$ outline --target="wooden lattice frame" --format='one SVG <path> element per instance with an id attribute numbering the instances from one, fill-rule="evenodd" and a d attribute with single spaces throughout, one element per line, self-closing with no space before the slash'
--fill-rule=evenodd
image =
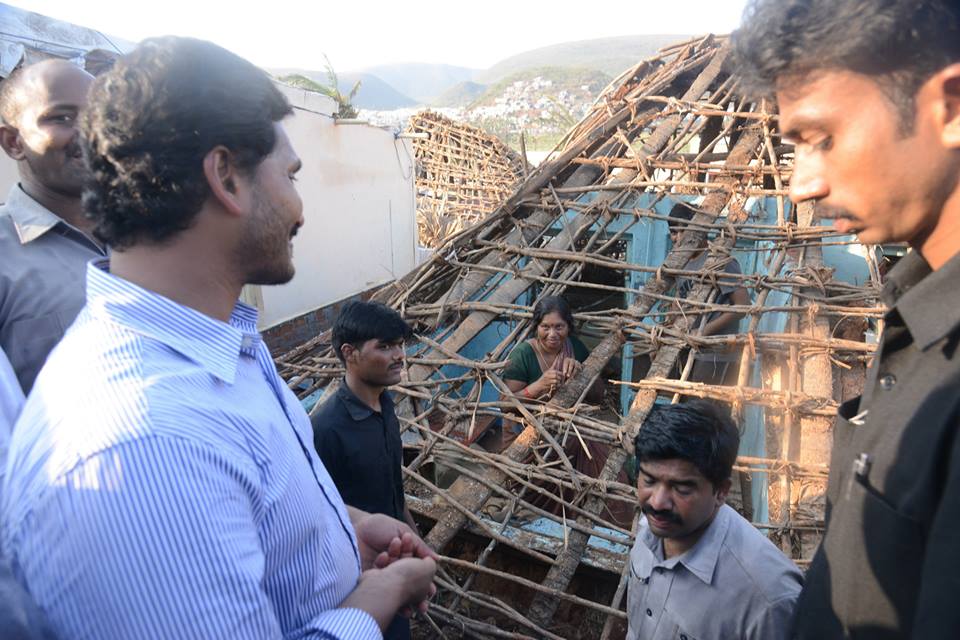
<path id="1" fill-rule="evenodd" d="M 438 247 L 450 236 L 477 223 L 498 207 L 512 192 L 525 175 L 525 165 L 521 157 L 495 137 L 473 126 L 457 122 L 432 111 L 420 111 L 412 117 L 406 131 L 407 135 L 412 135 L 416 161 L 417 216 L 420 245 L 427 247 Z"/>

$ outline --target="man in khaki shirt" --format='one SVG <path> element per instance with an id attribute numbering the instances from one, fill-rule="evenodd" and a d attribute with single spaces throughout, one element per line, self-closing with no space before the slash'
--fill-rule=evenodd
<path id="1" fill-rule="evenodd" d="M 795 604 L 802 585 L 802 574 L 770 541 L 724 502 L 731 486 L 730 479 L 739 444 L 739 433 L 726 410 L 706 401 L 695 400 L 682 404 L 656 407 L 650 414 L 635 440 L 638 467 L 638 496 L 642 511 L 638 524 L 636 542 L 630 554 L 631 571 L 628 586 L 628 640 L 778 640 L 788 638 Z"/>
<path id="2" fill-rule="evenodd" d="M 8 357 L 24 394 L 29 393 L 39 369 L 85 302 L 84 281 L 87 261 L 105 255 L 103 247 L 92 238 L 90 222 L 81 213 L 81 187 L 86 170 L 77 140 L 76 117 L 85 104 L 92 77 L 77 66 L 61 60 L 48 60 L 18 70 L 0 84 L 0 146 L 18 164 L 19 182 L 11 190 L 0 213 L 0 331 L 0 346 Z"/>

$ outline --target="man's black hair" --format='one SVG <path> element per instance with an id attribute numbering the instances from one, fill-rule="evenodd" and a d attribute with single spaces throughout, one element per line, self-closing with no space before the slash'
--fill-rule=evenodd
<path id="1" fill-rule="evenodd" d="M 562 296 L 547 296 L 542 298 L 534 305 L 532 320 L 534 328 L 538 327 L 545 316 L 551 313 L 558 313 L 568 326 L 569 335 L 575 335 L 575 329 L 573 317 L 571 309 L 567 301 Z"/>
<path id="2" fill-rule="evenodd" d="M 274 124 L 292 112 L 290 104 L 265 73 L 240 57 L 210 42 L 178 37 L 149 38 L 95 81 L 82 122 L 80 139 L 93 175 L 83 196 L 84 211 L 96 224 L 95 235 L 117 250 L 142 242 L 159 243 L 190 227 L 211 192 L 202 167 L 204 158 L 215 146 L 226 146 L 240 170 L 251 173 L 277 144 Z"/>
<path id="3" fill-rule="evenodd" d="M 342 345 L 350 344 L 359 350 L 365 342 L 373 339 L 390 342 L 400 339 L 406 340 L 413 334 L 412 329 L 395 310 L 381 303 L 362 301 L 352 301 L 345 304 L 332 328 L 332 345 L 336 354 L 341 361 L 345 360 L 341 350 Z"/>
<path id="4" fill-rule="evenodd" d="M 802 85 L 809 75 L 819 71 L 846 70 L 874 77 L 899 112 L 902 132 L 910 133 L 915 116 L 915 96 L 922 84 L 940 69 L 960 60 L 960 3 L 955 0 L 751 0 L 745 10 L 741 27 L 732 35 L 733 59 L 743 87 L 759 95 L 771 95 L 779 86 Z"/>
<path id="5" fill-rule="evenodd" d="M 717 488 L 725 481 L 730 478 L 739 447 L 740 438 L 738 430 L 726 408 L 709 401 L 695 399 L 684 403 L 669 405 L 657 405 L 649 414 L 635 439 L 635 453 L 638 465 L 644 462 L 677 459 L 689 461 Z"/>
<path id="6" fill-rule="evenodd" d="M 681 232 L 687 228 L 686 222 L 690 222 L 695 214 L 695 212 L 688 204 L 681 202 L 677 202 L 672 208 L 669 214 L 668 225 L 671 233 L 676 232 Z"/>

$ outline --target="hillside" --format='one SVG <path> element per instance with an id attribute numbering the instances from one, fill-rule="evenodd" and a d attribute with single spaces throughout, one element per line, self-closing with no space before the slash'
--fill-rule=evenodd
<path id="1" fill-rule="evenodd" d="M 376 76 L 404 95 L 422 103 L 430 102 L 454 86 L 472 79 L 479 70 L 443 64 L 408 63 L 381 65 L 361 70 L 362 72 Z"/>
<path id="2" fill-rule="evenodd" d="M 613 78 L 630 66 L 653 54 L 662 47 L 687 39 L 686 35 L 665 35 L 661 34 L 614 37 L 562 43 L 528 51 L 506 58 L 488 69 L 477 74 L 474 81 L 486 84 L 491 84 L 511 75 L 528 69 L 542 67 L 569 67 L 593 69 L 604 72 Z"/>
<path id="3" fill-rule="evenodd" d="M 481 84 L 471 81 L 463 81 L 449 88 L 433 100 L 431 101 L 431 105 L 437 107 L 459 107 L 468 105 L 474 103 L 484 95 L 488 88 L 486 85 Z"/>
<path id="4" fill-rule="evenodd" d="M 573 101 L 581 102 L 585 100 L 590 101 L 608 84 L 612 77 L 601 71 L 583 68 L 566 68 L 554 66 L 547 67 L 533 68 L 514 73 L 490 86 L 471 104 L 470 108 L 492 105 L 511 91 L 512 87 L 521 87 L 538 79 L 541 80 L 539 89 L 542 94 L 555 98 L 565 91 Z"/>
<path id="5" fill-rule="evenodd" d="M 575 125 L 588 111 L 595 98 L 612 79 L 609 75 L 597 70 L 550 67 L 543 67 L 515 73 L 489 87 L 483 95 L 463 111 L 463 119 L 495 135 L 511 147 L 518 148 L 521 132 L 524 136 L 529 150 L 546 150 L 552 147 L 569 128 Z"/>

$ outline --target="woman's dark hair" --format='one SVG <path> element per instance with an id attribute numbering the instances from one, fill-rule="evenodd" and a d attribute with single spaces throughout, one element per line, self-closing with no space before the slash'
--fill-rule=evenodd
<path id="1" fill-rule="evenodd" d="M 240 57 L 212 43 L 189 38 L 165 37 L 146 40 L 94 82 L 82 120 L 80 140 L 92 174 L 82 199 L 85 213 L 96 223 L 95 234 L 113 248 L 122 249 L 140 242 L 159 243 L 190 227 L 210 192 L 202 164 L 209 151 L 221 145 L 228 149 L 240 170 L 252 173 L 277 144 L 274 124 L 292 112 L 290 104 L 265 73 Z"/>
<path id="2" fill-rule="evenodd" d="M 960 4 L 954 0 L 751 0 L 745 11 L 741 27 L 732 36 L 734 62 L 742 86 L 760 95 L 771 95 L 780 82 L 803 81 L 809 74 L 824 70 L 846 70 L 874 77 L 900 114 L 901 129 L 908 133 L 912 128 L 915 112 L 915 95 L 924 82 L 940 69 L 960 60 Z"/>
<path id="3" fill-rule="evenodd" d="M 648 461 L 679 459 L 690 461 L 717 489 L 726 480 L 730 478 L 739 447 L 740 438 L 738 430 L 726 408 L 708 401 L 696 399 L 680 404 L 655 406 L 646 419 L 635 440 L 635 451 L 638 464 Z"/>
<path id="4" fill-rule="evenodd" d="M 565 299 L 559 296 L 547 296 L 542 298 L 534 305 L 533 312 L 533 326 L 535 330 L 540 324 L 545 316 L 551 313 L 558 313 L 568 326 L 570 336 L 575 334 L 575 329 L 572 312 L 569 305 Z"/>
<path id="5" fill-rule="evenodd" d="M 342 344 L 350 344 L 359 350 L 365 342 L 374 339 L 389 342 L 410 337 L 413 333 L 411 328 L 395 310 L 381 303 L 362 301 L 351 301 L 345 305 L 336 320 L 332 329 L 332 346 L 339 359 L 344 362 L 344 357 L 341 351 Z"/>

